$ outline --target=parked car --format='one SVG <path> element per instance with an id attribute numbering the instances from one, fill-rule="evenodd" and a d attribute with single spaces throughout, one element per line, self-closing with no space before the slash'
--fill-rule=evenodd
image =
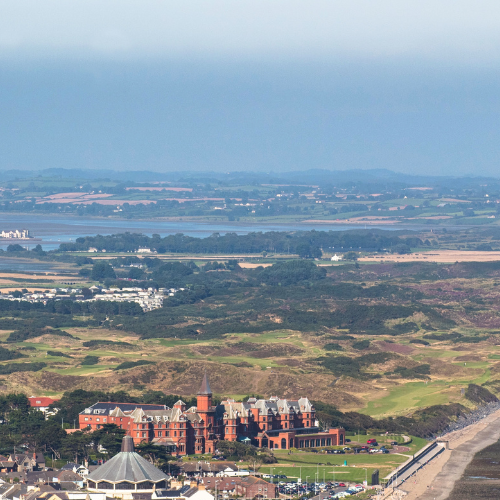
<path id="1" fill-rule="evenodd" d="M 367 440 L 367 444 L 374 445 L 376 446 L 378 444 L 376 439 L 372 438 Z"/>

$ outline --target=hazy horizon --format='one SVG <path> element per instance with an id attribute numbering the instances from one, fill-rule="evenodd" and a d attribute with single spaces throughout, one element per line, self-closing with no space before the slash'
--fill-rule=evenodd
<path id="1" fill-rule="evenodd" d="M 36 2 L 32 0 L 4 1 L 0 25 L 0 130 L 2 134 L 0 169 L 31 170 L 61 168 L 168 171 L 243 171 L 284 172 L 312 169 L 343 170 L 385 168 L 396 172 L 435 175 L 473 175 L 496 176 L 500 147 L 499 109 L 500 55 L 499 5 L 492 1 L 401 2 L 386 0 L 376 4 L 363 0 L 349 2 L 319 1 L 312 7 L 304 1 L 265 1 L 191 0 L 179 3 L 152 0 L 141 3 L 111 0 L 105 3 L 89 0 Z"/>

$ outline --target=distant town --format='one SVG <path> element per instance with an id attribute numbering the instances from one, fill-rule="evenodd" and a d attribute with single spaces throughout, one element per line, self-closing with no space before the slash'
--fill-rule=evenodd
<path id="1" fill-rule="evenodd" d="M 156 309 L 161 308 L 166 297 L 172 297 L 179 291 L 184 291 L 186 288 L 160 288 L 157 290 L 153 288 L 128 287 L 123 289 L 113 288 L 105 288 L 97 286 L 93 286 L 85 290 L 78 288 L 55 288 L 37 292 L 23 291 L 8 292 L 5 294 L 0 294 L 0 299 L 15 301 L 23 301 L 33 303 L 42 303 L 46 305 L 49 301 L 61 301 L 66 300 L 80 302 L 96 302 L 100 301 L 117 302 L 121 303 L 126 302 L 133 302 L 139 304 L 144 312 L 150 311 Z"/>
<path id="2" fill-rule="evenodd" d="M 29 239 L 33 238 L 33 237 L 28 229 L 16 229 L 14 230 L 2 230 L 0 233 L 0 238 L 9 239 Z"/>

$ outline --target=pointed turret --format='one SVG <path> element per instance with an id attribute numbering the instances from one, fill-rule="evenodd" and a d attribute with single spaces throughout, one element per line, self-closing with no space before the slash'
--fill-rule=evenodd
<path id="1" fill-rule="evenodd" d="M 212 411 L 212 392 L 209 384 L 207 375 L 206 371 L 205 371 L 201 386 L 197 394 L 197 408 L 198 412 L 208 411 Z"/>
<path id="2" fill-rule="evenodd" d="M 134 444 L 133 439 L 131 436 L 125 435 L 122 441 L 121 448 L 121 452 L 134 452 Z"/>
<path id="3" fill-rule="evenodd" d="M 202 383 L 199 392 L 198 390 L 198 395 L 212 395 L 212 392 L 209 384 L 207 375 L 206 371 L 205 371 Z"/>

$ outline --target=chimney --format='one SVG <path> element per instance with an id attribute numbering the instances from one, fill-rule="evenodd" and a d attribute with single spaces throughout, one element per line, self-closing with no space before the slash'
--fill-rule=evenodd
<path id="1" fill-rule="evenodd" d="M 198 485 L 198 489 L 199 491 L 203 491 L 207 489 L 206 488 L 204 484 L 203 483 L 199 483 Z"/>

